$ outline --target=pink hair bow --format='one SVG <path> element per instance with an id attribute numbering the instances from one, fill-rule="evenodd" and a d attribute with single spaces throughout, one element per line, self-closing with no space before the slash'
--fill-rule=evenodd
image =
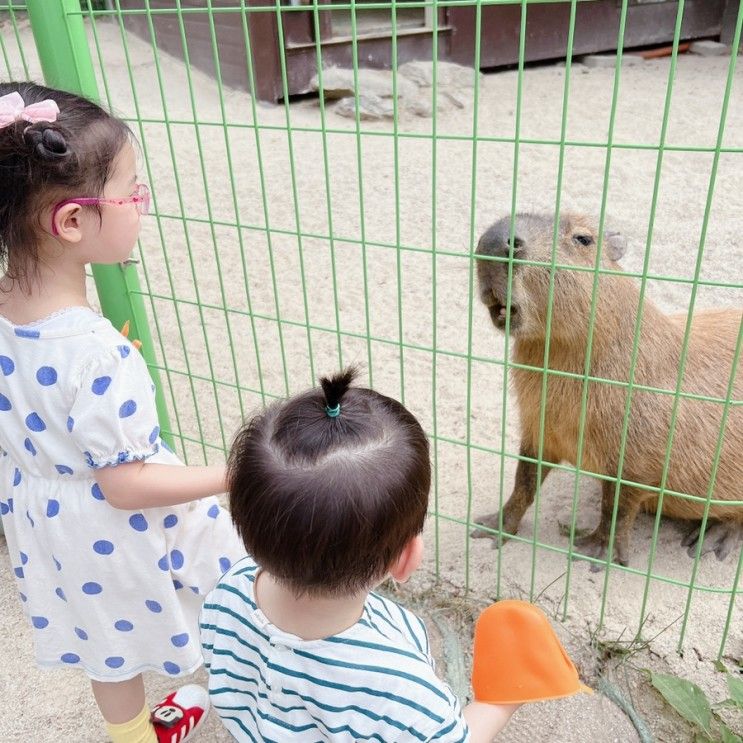
<path id="1" fill-rule="evenodd" d="M 48 99 L 26 106 L 21 95 L 17 92 L 13 92 L 0 97 L 0 129 L 10 126 L 18 120 L 22 120 L 33 123 L 41 121 L 55 122 L 60 108 L 55 101 Z"/>

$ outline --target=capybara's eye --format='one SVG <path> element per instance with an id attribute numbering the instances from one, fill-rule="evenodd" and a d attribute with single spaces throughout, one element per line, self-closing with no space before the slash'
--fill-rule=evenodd
<path id="1" fill-rule="evenodd" d="M 593 244 L 593 238 L 589 235 L 574 235 L 573 239 L 582 245 L 587 247 Z"/>

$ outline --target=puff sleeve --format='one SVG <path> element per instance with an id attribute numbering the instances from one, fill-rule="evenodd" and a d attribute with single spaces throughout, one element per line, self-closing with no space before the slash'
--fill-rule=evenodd
<path id="1" fill-rule="evenodd" d="M 98 468 L 147 459 L 159 451 L 160 441 L 154 387 L 143 357 L 127 342 L 112 349 L 104 349 L 83 362 L 67 422 L 68 430 L 84 455 L 89 467 Z"/>

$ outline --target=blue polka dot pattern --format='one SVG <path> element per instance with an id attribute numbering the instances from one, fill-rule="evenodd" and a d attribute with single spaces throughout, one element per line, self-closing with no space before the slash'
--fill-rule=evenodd
<path id="1" fill-rule="evenodd" d="M 29 428 L 31 430 L 37 433 L 41 433 L 42 431 L 46 431 L 46 424 L 38 413 L 29 413 L 26 417 L 26 424 Z"/>
<path id="2" fill-rule="evenodd" d="M 111 377 L 107 376 L 103 376 L 94 380 L 91 388 L 93 393 L 100 396 L 105 394 L 109 387 L 112 381 Z"/>
<path id="3" fill-rule="evenodd" d="M 0 355 L 0 370 L 4 376 L 10 376 L 14 372 L 15 368 L 15 364 L 12 359 L 4 355 Z"/>
<path id="4" fill-rule="evenodd" d="M 5 395 L 0 394 L 0 411 L 8 411 L 12 409 L 12 406 L 9 399 Z"/>
<path id="5" fill-rule="evenodd" d="M 167 554 L 166 553 L 158 562 L 158 566 L 161 570 L 166 571 L 169 569 L 169 563 Z"/>
<path id="6" fill-rule="evenodd" d="M 33 626 L 37 629 L 42 629 L 46 628 L 49 624 L 48 619 L 42 616 L 32 616 L 31 618 Z"/>
<path id="7" fill-rule="evenodd" d="M 24 572 L 22 567 L 17 567 L 13 569 L 16 576 L 16 577 L 20 578 L 24 578 Z"/>
<path id="8" fill-rule="evenodd" d="M 57 382 L 58 376 L 57 372 L 52 366 L 43 366 L 38 369 L 36 376 L 38 382 L 43 386 L 49 386 L 53 385 Z"/>
<path id="9" fill-rule="evenodd" d="M 170 558 L 171 566 L 176 570 L 182 569 L 184 562 L 184 557 L 182 553 L 178 550 L 172 550 L 170 554 Z"/>
<path id="10" fill-rule="evenodd" d="M 42 418 L 36 412 L 32 412 L 26 417 L 25 422 L 29 429 L 35 432 L 41 432 L 46 430 L 46 425 Z"/>
<path id="11" fill-rule="evenodd" d="M 7 505 L 9 512 L 13 513 L 14 511 L 14 502 L 13 498 L 8 498 Z"/>
<path id="12" fill-rule="evenodd" d="M 38 339 L 40 336 L 40 332 L 36 330 L 32 330 L 21 328 L 15 328 L 14 332 L 17 337 L 32 339 Z"/>
<path id="13" fill-rule="evenodd" d="M 19 338 L 41 338 L 41 333 L 37 330 L 28 330 L 25 328 L 14 328 L 13 331 Z"/>
<path id="14" fill-rule="evenodd" d="M 114 545 L 110 541 L 106 540 L 97 540 L 93 545 L 93 549 L 97 554 L 104 555 L 110 555 L 114 550 Z"/>
<path id="15" fill-rule="evenodd" d="M 22 565 L 26 565 L 28 562 L 28 557 L 25 553 L 21 551 L 19 554 L 21 562 Z"/>
<path id="16" fill-rule="evenodd" d="M 144 515 L 140 513 L 132 515 L 129 519 L 129 523 L 132 528 L 137 531 L 142 532 L 146 531 L 148 528 L 148 523 Z"/>
<path id="17" fill-rule="evenodd" d="M 21 601 L 25 603 L 27 600 L 27 596 L 24 594 L 20 592 L 19 591 L 19 596 L 21 600 Z"/>
<path id="18" fill-rule="evenodd" d="M 119 451 L 129 460 L 158 451 L 164 431 L 157 425 L 154 403 L 140 357 L 124 339 L 117 340 L 110 328 L 102 328 L 99 337 L 73 344 L 68 354 L 49 352 L 43 329 L 39 343 L 14 338 L 9 351 L 0 341 L 0 354 L 12 356 L 13 372 L 8 376 L 9 362 L 0 371 L 0 389 L 12 407 L 7 415 L 0 411 L 0 439 L 11 417 L 18 422 L 16 437 L 0 450 L 0 507 L 8 508 L 11 493 L 18 507 L 16 527 L 27 534 L 23 556 L 14 548 L 7 563 L 13 572 L 18 567 L 17 587 L 28 598 L 23 607 L 29 615 L 49 622 L 44 628 L 37 622 L 30 628 L 43 647 L 43 657 L 60 667 L 85 668 L 100 678 L 127 677 L 144 663 L 174 677 L 188 671 L 199 648 L 198 631 L 192 626 L 205 593 L 234 557 L 229 514 L 222 515 L 216 499 L 190 507 L 122 512 L 109 507 L 95 467 L 87 468 L 84 452 L 89 449 L 94 465 L 116 464 Z M 117 565 L 131 550 L 142 557 L 144 574 L 133 601 L 126 601 L 121 590 L 137 576 Z M 50 484 L 42 499 L 29 508 L 24 495 L 34 489 L 38 474 Z M 70 374 L 97 346 L 99 354 L 80 384 Z M 69 518 L 77 523 L 62 547 L 55 536 Z M 200 534 L 216 529 L 214 542 L 198 545 Z M 60 556 L 62 571 L 56 571 L 51 548 Z M 73 508 L 75 497 L 82 501 L 82 513 Z M 26 512 L 37 524 L 32 530 Z"/>
<path id="19" fill-rule="evenodd" d="M 35 523 L 27 509 L 26 514 L 26 516 L 30 523 L 33 528 L 35 525 Z"/>
<path id="20" fill-rule="evenodd" d="M 36 449 L 35 447 L 29 438 L 24 439 L 24 446 L 29 452 L 32 456 L 36 456 Z"/>
<path id="21" fill-rule="evenodd" d="M 135 401 L 130 399 L 124 402 L 121 406 L 119 410 L 119 417 L 123 419 L 132 416 L 136 412 L 137 408 Z"/>
<path id="22" fill-rule="evenodd" d="M 62 567 L 61 563 L 53 556 L 53 560 L 55 564 L 57 571 L 61 571 Z"/>
<path id="23" fill-rule="evenodd" d="M 0 502 L 0 514 L 2 515 L 6 515 L 10 510 L 9 506 L 1 501 Z"/>

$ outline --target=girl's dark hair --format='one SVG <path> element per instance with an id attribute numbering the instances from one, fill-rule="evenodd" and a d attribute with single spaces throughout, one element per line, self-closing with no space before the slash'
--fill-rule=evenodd
<path id="1" fill-rule="evenodd" d="M 131 132 L 125 123 L 112 116 L 96 104 L 78 95 L 45 87 L 31 82 L 0 83 L 0 97 L 15 92 L 20 94 L 26 106 L 48 99 L 55 101 L 60 110 L 56 121 L 30 123 L 21 119 L 0 130 L 0 266 L 11 279 L 24 279 L 35 270 L 38 258 L 39 236 L 44 231 L 49 231 L 50 225 L 41 224 L 41 212 L 60 200 L 77 196 L 99 197 L 111 175 L 114 161 L 125 143 L 131 139 Z"/>
<path id="2" fill-rule="evenodd" d="M 316 388 L 272 406 L 249 422 L 238 434 L 228 459 L 228 478 L 232 519 L 247 549 L 267 571 L 298 594 L 346 595 L 365 589 L 384 576 L 410 539 L 422 531 L 427 509 L 431 475 L 428 441 L 417 419 L 399 402 L 369 389 L 350 386 L 357 372 L 351 368 L 330 378 L 321 379 L 321 389 Z M 327 413 L 339 405 L 341 410 L 335 418 Z"/>

